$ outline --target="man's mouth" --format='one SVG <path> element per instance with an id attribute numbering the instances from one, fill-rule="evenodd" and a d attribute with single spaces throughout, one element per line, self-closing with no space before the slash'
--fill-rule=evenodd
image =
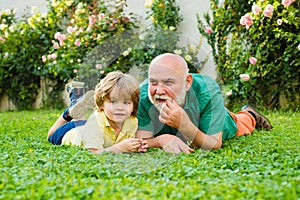
<path id="1" fill-rule="evenodd" d="M 157 98 L 156 100 L 155 98 L 156 102 L 160 103 L 164 103 L 168 100 L 166 99 Z"/>
<path id="2" fill-rule="evenodd" d="M 159 103 L 164 103 L 168 100 L 172 101 L 172 99 L 170 97 L 166 96 L 154 95 L 154 100 Z"/>

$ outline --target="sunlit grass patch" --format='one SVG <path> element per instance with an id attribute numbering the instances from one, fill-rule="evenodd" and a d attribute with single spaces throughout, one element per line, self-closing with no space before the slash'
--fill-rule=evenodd
<path id="1" fill-rule="evenodd" d="M 300 151 L 299 147 L 300 137 L 299 112 L 285 112 L 279 111 L 267 113 L 274 127 L 273 131 L 256 131 L 251 135 L 237 138 L 224 142 L 223 148 L 213 151 L 198 150 L 194 153 L 189 155 L 184 154 L 176 155 L 169 154 L 155 148 L 146 153 L 120 154 L 105 153 L 101 155 L 94 155 L 83 149 L 75 147 L 51 145 L 46 139 L 48 129 L 62 112 L 61 110 L 41 110 L 37 111 L 6 112 L 0 114 L 1 125 L 0 130 L 1 137 L 0 164 L 0 199 L 201 199 L 300 199 Z"/>

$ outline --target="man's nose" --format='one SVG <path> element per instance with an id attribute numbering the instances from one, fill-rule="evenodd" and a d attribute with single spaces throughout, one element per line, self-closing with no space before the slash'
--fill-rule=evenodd
<path id="1" fill-rule="evenodd" d="M 156 94 L 162 95 L 160 94 L 165 94 L 165 88 L 162 84 L 158 84 L 156 90 Z"/>

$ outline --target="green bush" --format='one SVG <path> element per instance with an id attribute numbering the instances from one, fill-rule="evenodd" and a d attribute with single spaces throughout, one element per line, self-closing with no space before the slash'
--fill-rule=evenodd
<path id="1" fill-rule="evenodd" d="M 185 47 L 178 45 L 181 33 L 176 30 L 183 18 L 179 13 L 180 9 L 173 0 L 152 0 L 146 2 L 147 14 L 146 19 L 151 19 L 151 24 L 145 27 L 139 22 L 134 14 L 123 12 L 127 2 L 123 0 L 114 1 L 104 0 L 99 1 L 93 0 L 71 0 L 67 1 L 59 0 L 48 1 L 48 11 L 45 15 L 35 10 L 32 15 L 24 16 L 19 21 L 15 19 L 14 13 L 10 10 L 1 15 L 2 23 L 0 29 L 0 46 L 2 58 L 0 62 L 0 97 L 6 93 L 18 109 L 30 109 L 37 96 L 38 89 L 42 88 L 43 107 L 54 107 L 59 108 L 63 106 L 60 94 L 66 83 L 72 79 L 85 82 L 87 89 L 93 89 L 97 82 L 110 71 L 119 70 L 127 73 L 132 67 L 136 67 L 142 72 L 146 72 L 149 64 L 154 57 L 164 52 L 173 52 L 183 56 L 188 63 L 191 72 L 199 72 L 207 60 L 198 60 L 198 53 L 202 43 L 189 45 Z"/>
<path id="2" fill-rule="evenodd" d="M 30 109 L 36 99 L 39 88 L 43 87 L 43 102 L 44 106 L 60 107 L 63 105 L 61 100 L 60 93 L 64 88 L 65 83 L 69 80 L 75 77 L 79 67 L 85 55 L 94 47 L 106 39 L 118 33 L 131 28 L 133 23 L 123 12 L 124 1 L 113 3 L 106 0 L 101 2 L 92 0 L 82 1 L 52 1 L 48 0 L 48 6 L 49 10 L 47 14 L 42 14 L 35 10 L 32 15 L 22 16 L 20 20 L 17 20 L 13 10 L 7 9 L 1 13 L 0 42 L 1 55 L 0 66 L 0 97 L 6 94 L 11 99 L 18 109 Z M 99 16 L 102 12 L 105 16 L 94 25 L 96 26 L 91 26 L 91 16 Z M 66 38 L 59 44 L 59 40 L 62 36 Z M 62 48 L 56 48 L 57 43 Z M 77 32 L 72 32 L 75 28 Z"/>
<path id="3" fill-rule="evenodd" d="M 197 44 L 189 44 L 185 47 L 180 46 L 178 43 L 180 39 L 180 32 L 177 30 L 184 17 L 180 13 L 180 9 L 174 0 L 148 0 L 145 2 L 146 14 L 146 19 L 151 20 L 151 25 L 147 26 L 139 26 L 139 29 L 132 39 L 132 45 L 127 48 L 118 59 L 115 65 L 137 66 L 142 72 L 146 73 L 151 60 L 155 57 L 163 53 L 170 52 L 183 56 L 188 64 L 190 72 L 200 72 L 203 66 L 206 62 L 206 60 L 202 61 L 197 58 L 201 45 L 201 41 Z"/>
<path id="4" fill-rule="evenodd" d="M 255 105 L 260 105 L 266 107 L 287 107 L 299 109 L 300 78 L 300 61 L 299 57 L 300 47 L 300 10 L 300 2 L 290 0 L 282 1 L 276 0 L 256 1 L 252 0 L 236 3 L 236 1 L 230 0 L 221 4 L 216 0 L 210 0 L 211 6 L 212 16 L 207 13 L 204 16 L 206 23 L 201 20 L 198 15 L 198 24 L 199 32 L 208 39 L 209 44 L 210 44 L 216 65 L 220 83 L 223 87 L 229 101 L 229 107 L 233 107 L 241 103 L 249 103 Z M 254 9 L 260 7 L 260 12 L 256 13 Z M 283 5 L 287 3 L 292 3 L 288 5 Z"/>
<path id="5" fill-rule="evenodd" d="M 19 21 L 16 20 L 15 14 L 13 9 L 4 11 L 0 17 L 1 22 L 0 35 L 1 39 L 0 46 L 0 52 L 1 56 L 0 65 L 0 86 L 1 84 L 0 94 L 1 98 L 5 93 L 19 109 L 27 109 L 32 108 L 32 104 L 36 99 L 41 78 L 44 74 L 41 69 L 42 63 L 40 55 L 49 50 L 51 33 L 53 29 L 52 25 L 48 21 L 47 16 L 37 12 L 32 16 L 25 16 Z M 49 24 L 46 28 L 45 24 Z"/>

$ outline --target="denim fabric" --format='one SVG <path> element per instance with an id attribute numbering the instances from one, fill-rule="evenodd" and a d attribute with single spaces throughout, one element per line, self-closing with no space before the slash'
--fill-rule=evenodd
<path id="1" fill-rule="evenodd" d="M 85 124 L 86 122 L 86 120 L 77 120 L 79 121 L 74 121 L 68 122 L 59 127 L 48 139 L 48 141 L 55 145 L 61 145 L 62 141 L 62 139 L 67 132 L 72 129 L 78 126 L 81 126 Z"/>

